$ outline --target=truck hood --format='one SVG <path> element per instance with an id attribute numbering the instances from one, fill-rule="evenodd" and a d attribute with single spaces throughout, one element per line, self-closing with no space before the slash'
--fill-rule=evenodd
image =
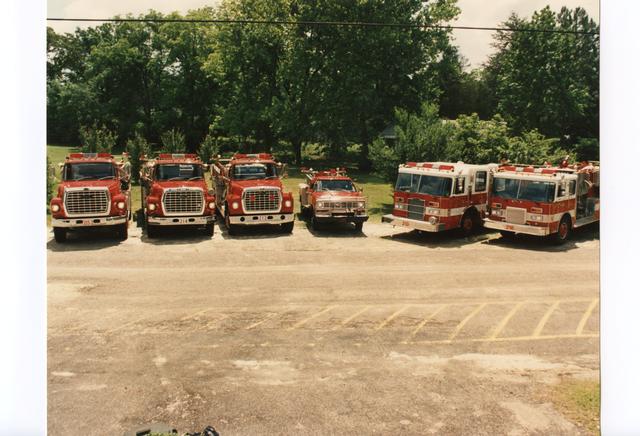
<path id="1" fill-rule="evenodd" d="M 119 180 L 115 179 L 110 179 L 108 180 L 91 180 L 69 181 L 63 181 L 60 183 L 58 188 L 60 196 L 62 196 L 64 192 L 63 190 L 67 188 L 107 188 L 112 196 L 120 193 L 120 184 Z"/>
<path id="2" fill-rule="evenodd" d="M 162 189 L 183 188 L 199 188 L 203 189 L 206 193 L 209 189 L 206 184 L 205 180 L 199 180 L 187 181 L 183 180 L 167 181 L 157 181 L 157 180 L 152 183 L 156 186 Z"/>
<path id="3" fill-rule="evenodd" d="M 315 192 L 312 194 L 315 199 L 328 200 L 330 201 L 343 199 L 347 199 L 349 200 L 357 198 L 364 198 L 361 192 L 336 191 L 323 191 L 321 192 Z"/>
<path id="4" fill-rule="evenodd" d="M 238 188 L 243 189 L 257 187 L 265 186 L 277 188 L 282 188 L 282 183 L 280 179 L 259 179 L 255 180 L 232 180 L 231 183 L 234 188 Z"/>

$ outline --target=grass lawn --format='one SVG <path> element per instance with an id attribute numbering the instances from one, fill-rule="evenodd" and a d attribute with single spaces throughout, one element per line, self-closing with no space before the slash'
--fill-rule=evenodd
<path id="1" fill-rule="evenodd" d="M 362 173 L 355 171 L 350 171 L 349 174 L 355 181 L 357 185 L 363 189 L 363 193 L 367 198 L 368 209 L 370 216 L 370 221 L 379 222 L 382 215 L 391 213 L 393 198 L 393 192 L 392 185 L 383 181 L 381 178 L 371 174 Z M 56 180 L 54 184 L 54 192 L 56 192 L 58 183 L 60 179 L 60 169 L 57 164 L 63 162 L 68 153 L 80 151 L 76 148 L 56 145 L 47 145 L 47 152 L 50 162 L 55 168 Z M 301 174 L 298 167 L 288 167 L 288 177 L 283 180 L 286 189 L 292 191 L 296 208 L 299 213 L 299 192 L 298 185 L 306 181 L 305 175 Z M 141 191 L 138 185 L 132 185 L 132 208 L 134 212 L 141 207 Z M 50 226 L 50 213 L 47 206 L 47 225 Z M 210 184 L 208 175 L 206 175 L 207 183 Z M 118 159 L 122 156 L 119 155 L 113 155 Z"/>
<path id="2" fill-rule="evenodd" d="M 566 416 L 580 427 L 588 431 L 589 434 L 596 435 L 600 434 L 600 383 L 597 381 L 581 380 L 564 380 L 555 389 L 552 395 L 553 401 L 556 405 Z"/>

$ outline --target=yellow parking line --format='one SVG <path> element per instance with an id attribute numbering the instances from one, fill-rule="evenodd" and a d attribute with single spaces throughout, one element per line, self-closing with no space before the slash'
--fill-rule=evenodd
<path id="1" fill-rule="evenodd" d="M 452 341 L 453 340 L 432 340 L 408 342 L 408 344 L 417 345 L 429 345 L 450 344 L 474 342 L 508 342 L 512 341 L 516 342 L 561 339 L 575 339 L 598 338 L 600 334 L 594 333 L 587 334 L 578 335 L 572 334 L 550 335 L 532 336 L 510 337 L 484 338 L 469 338 Z M 407 342 L 402 342 L 402 344 L 407 344 Z"/>
<path id="2" fill-rule="evenodd" d="M 486 306 L 487 306 L 488 303 L 482 303 L 477 307 L 465 318 L 458 324 L 449 338 L 449 341 L 452 341 L 459 333 L 466 324 L 469 321 Z"/>
<path id="3" fill-rule="evenodd" d="M 246 330 L 250 330 L 256 327 L 273 318 L 279 314 L 277 313 L 270 313 L 269 315 L 262 320 L 254 323 L 250 325 L 245 328 Z"/>
<path id="4" fill-rule="evenodd" d="M 392 314 L 376 327 L 375 330 L 379 330 L 383 328 L 387 325 L 394 319 L 403 312 L 410 307 L 410 305 L 406 305 Z"/>
<path id="5" fill-rule="evenodd" d="M 360 310 L 343 320 L 339 325 L 335 326 L 334 326 L 332 330 L 336 330 L 346 325 L 354 319 L 368 310 L 371 306 L 365 306 L 364 308 Z"/>
<path id="6" fill-rule="evenodd" d="M 411 333 L 402 343 L 405 344 L 409 343 L 409 342 L 425 325 L 442 311 L 449 306 L 449 304 L 445 304 L 443 305 L 442 305 L 437 309 L 432 314 L 427 317 L 423 319 Z"/>
<path id="7" fill-rule="evenodd" d="M 578 325 L 576 329 L 576 335 L 578 335 L 582 334 L 584 328 L 592 312 L 600 299 L 596 298 L 592 300 L 592 301 L 586 310 Z"/>
<path id="8" fill-rule="evenodd" d="M 501 332 L 510 320 L 515 314 L 526 302 L 520 302 L 514 306 L 511 310 L 500 322 L 489 337 L 489 339 L 493 339 L 497 337 Z"/>
<path id="9" fill-rule="evenodd" d="M 162 310 L 164 311 L 154 313 L 149 315 L 132 320 L 112 329 L 106 330 L 105 333 L 110 334 L 108 333 L 113 333 L 124 329 L 130 326 L 146 320 L 151 318 L 159 314 L 167 312 L 167 310 Z"/>
<path id="10" fill-rule="evenodd" d="M 200 315 L 205 313 L 213 309 L 214 308 L 207 308 L 191 314 L 185 316 L 180 319 L 180 321 L 185 321 L 190 319 L 195 318 Z"/>
<path id="11" fill-rule="evenodd" d="M 552 314 L 560 304 L 560 301 L 555 301 L 549 308 L 545 314 L 543 316 L 536 327 L 532 335 L 532 336 L 537 337 L 539 336 L 548 320 Z"/>
<path id="12" fill-rule="evenodd" d="M 322 310 L 298 322 L 287 329 L 288 330 L 293 330 L 298 328 L 315 318 L 329 311 L 335 307 L 336 306 L 328 306 Z"/>
<path id="13" fill-rule="evenodd" d="M 205 327 L 206 327 L 207 330 L 213 330 L 214 328 L 213 326 L 221 321 L 225 320 L 225 319 L 229 318 L 230 315 L 226 314 L 222 314 L 220 317 L 207 323 Z"/>

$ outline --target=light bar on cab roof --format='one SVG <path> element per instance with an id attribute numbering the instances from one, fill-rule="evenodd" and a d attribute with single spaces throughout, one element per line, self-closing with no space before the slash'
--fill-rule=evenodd
<path id="1" fill-rule="evenodd" d="M 109 153 L 70 153 L 67 158 L 68 159 L 76 159 L 101 158 L 113 158 L 113 156 Z"/>
<path id="2" fill-rule="evenodd" d="M 408 162 L 404 167 L 414 168 L 412 167 L 419 168 L 432 169 L 436 170 L 445 171 L 454 171 L 454 165 L 441 164 L 422 162 Z"/>
<path id="3" fill-rule="evenodd" d="M 273 160 L 273 156 L 271 154 L 267 153 L 256 153 L 248 154 L 236 153 L 233 157 L 233 159 L 258 159 L 269 160 Z"/>
<path id="4" fill-rule="evenodd" d="M 197 159 L 197 155 L 196 154 L 174 153 L 160 153 L 158 157 L 160 158 L 158 159 Z"/>

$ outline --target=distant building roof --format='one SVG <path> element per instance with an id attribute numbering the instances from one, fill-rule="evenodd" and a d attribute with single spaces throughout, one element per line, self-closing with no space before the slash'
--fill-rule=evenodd
<path id="1" fill-rule="evenodd" d="M 395 132 L 395 127 L 396 127 L 395 123 L 390 123 L 392 124 L 387 125 L 384 129 L 380 134 L 380 138 L 387 139 L 397 139 L 397 136 Z"/>

